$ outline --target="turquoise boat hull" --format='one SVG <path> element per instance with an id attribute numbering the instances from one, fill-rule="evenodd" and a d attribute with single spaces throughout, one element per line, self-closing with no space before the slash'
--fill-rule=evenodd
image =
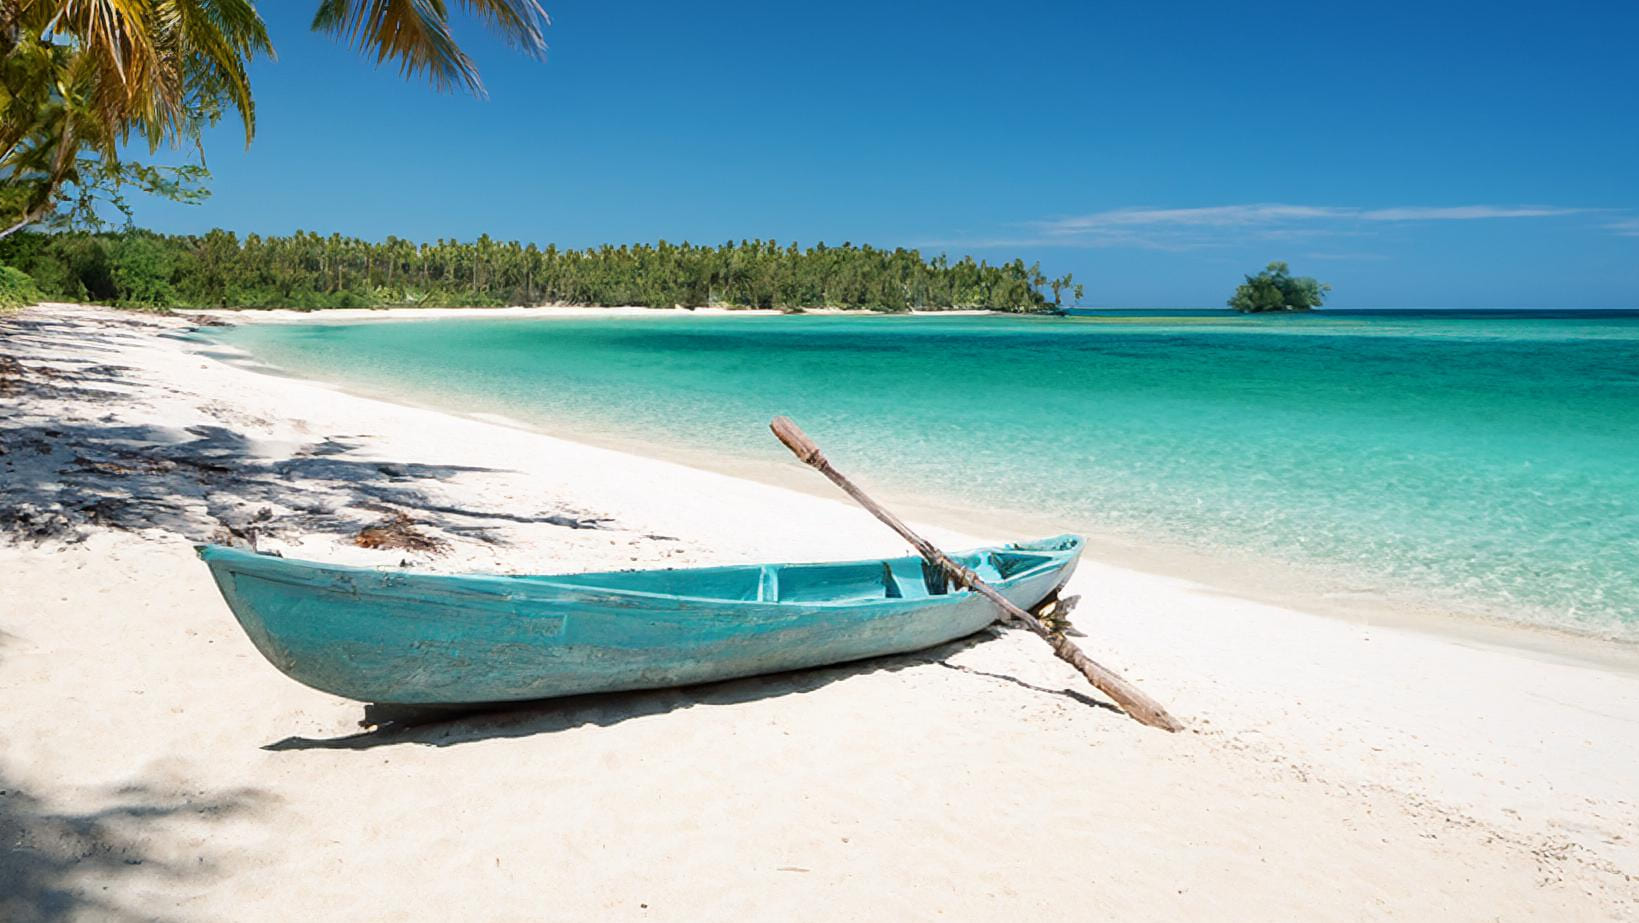
<path id="1" fill-rule="evenodd" d="M 919 557 L 841 563 L 761 565 L 546 576 L 442 575 L 310 563 L 212 545 L 197 548 L 231 609 L 258 650 L 280 671 L 311 688 L 365 702 L 417 705 L 496 703 L 600 692 L 671 687 L 830 664 L 921 649 L 973 634 L 996 619 L 996 607 L 970 591 L 929 592 Z M 1079 536 L 1065 536 L 954 555 L 1018 606 L 1032 608 L 1067 582 L 1083 548 Z"/>

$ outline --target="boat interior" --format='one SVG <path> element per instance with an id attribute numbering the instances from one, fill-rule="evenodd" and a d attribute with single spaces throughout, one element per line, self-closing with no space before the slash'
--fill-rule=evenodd
<path id="1" fill-rule="evenodd" d="M 856 603 L 869 600 L 926 598 L 957 592 L 938 572 L 918 558 L 900 558 L 875 561 L 836 563 L 750 565 L 713 568 L 633 571 L 535 578 L 563 586 L 581 586 L 640 593 L 712 600 L 804 603 Z M 952 556 L 955 561 L 975 571 L 986 583 L 1010 580 L 1053 565 L 1061 559 L 1053 554 L 1023 550 L 996 550 Z"/>

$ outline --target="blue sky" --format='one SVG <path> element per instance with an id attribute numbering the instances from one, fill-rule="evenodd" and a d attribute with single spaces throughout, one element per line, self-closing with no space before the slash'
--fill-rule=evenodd
<path id="1" fill-rule="evenodd" d="M 548 60 L 523 59 L 467 22 L 459 35 L 480 64 L 490 98 L 437 94 L 306 30 L 316 0 L 264 0 L 279 59 L 255 67 L 259 135 L 248 151 L 235 124 L 219 127 L 207 148 L 215 195 L 201 206 L 139 201 L 137 223 L 169 231 L 338 232 L 368 237 L 491 237 L 567 244 L 758 237 L 910 247 L 1003 260 L 1019 255 L 1086 282 L 1088 304 L 1138 306 L 1220 305 L 1240 276 L 1275 258 L 1335 284 L 1334 306 L 1639 306 L 1639 5 L 1629 0 L 1583 3 L 1007 3 L 672 3 L 551 0 Z"/>

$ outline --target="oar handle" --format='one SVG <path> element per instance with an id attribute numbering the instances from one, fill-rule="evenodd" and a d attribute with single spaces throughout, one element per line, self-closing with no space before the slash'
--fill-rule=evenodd
<path id="1" fill-rule="evenodd" d="M 806 464 L 815 465 L 824 461 L 824 457 L 816 443 L 790 418 L 782 415 L 774 417 L 770 423 L 770 427 L 775 436 L 800 460 Z"/>

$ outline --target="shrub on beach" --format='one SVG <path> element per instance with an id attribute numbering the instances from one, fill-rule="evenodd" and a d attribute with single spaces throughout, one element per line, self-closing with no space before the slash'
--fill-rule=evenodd
<path id="1" fill-rule="evenodd" d="M 112 303 L 117 295 L 110 267 L 109 248 L 102 238 L 85 234 L 47 235 L 20 233 L 0 241 L 0 259 L 28 273 L 47 300 Z"/>
<path id="2" fill-rule="evenodd" d="M 41 294 L 32 278 L 22 271 L 10 266 L 0 266 L 0 310 L 21 308 L 42 300 Z"/>

